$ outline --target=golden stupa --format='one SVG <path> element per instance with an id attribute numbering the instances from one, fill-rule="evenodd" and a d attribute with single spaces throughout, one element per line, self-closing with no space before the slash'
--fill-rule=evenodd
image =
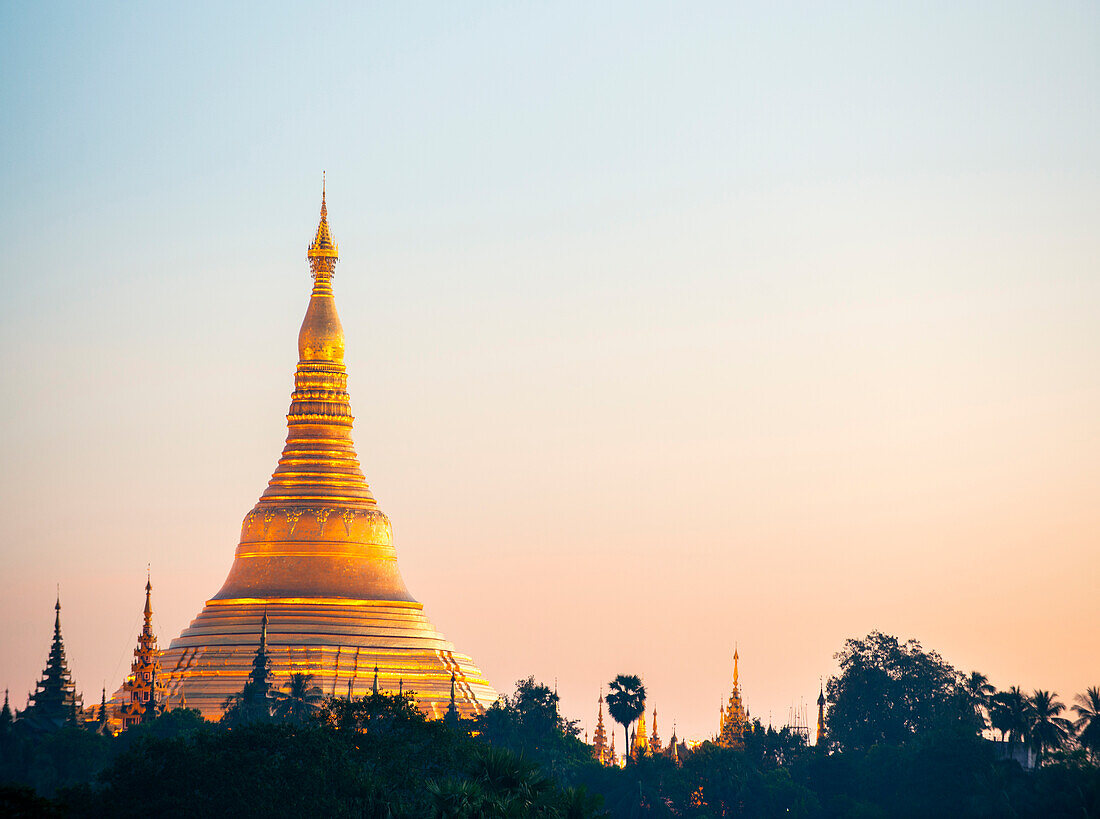
<path id="1" fill-rule="evenodd" d="M 307 255 L 315 284 L 298 337 L 299 361 L 288 416 L 288 436 L 278 465 L 256 506 L 245 516 L 234 561 L 223 587 L 160 657 L 170 703 L 199 709 L 206 718 L 220 718 L 226 697 L 242 690 L 259 643 L 263 615 L 268 617 L 267 642 L 275 686 L 284 685 L 292 673 L 308 673 L 325 694 L 362 696 L 373 689 L 413 692 L 421 709 L 434 718 L 445 715 L 453 692 L 457 708 L 464 717 L 481 712 L 498 698 L 478 667 L 436 631 L 406 587 L 397 563 L 390 521 L 378 507 L 361 470 L 351 437 L 352 422 L 344 360 L 344 334 L 336 309 L 331 282 L 339 251 L 330 234 L 323 192 L 320 221 Z"/>

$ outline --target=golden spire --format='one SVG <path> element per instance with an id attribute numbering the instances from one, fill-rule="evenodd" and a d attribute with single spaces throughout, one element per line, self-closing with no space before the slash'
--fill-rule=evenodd
<path id="1" fill-rule="evenodd" d="M 735 643 L 733 685 L 727 706 L 722 711 L 722 717 L 721 728 L 718 739 L 718 744 L 723 747 L 736 748 L 743 748 L 743 738 L 748 720 L 748 716 L 743 703 L 739 682 L 739 673 L 738 664 L 739 656 Z"/>
<path id="2" fill-rule="evenodd" d="M 601 765 L 610 764 L 607 742 L 607 735 L 603 715 L 603 706 L 604 700 L 601 687 L 599 702 L 598 722 L 593 737 L 593 755 Z"/>
<path id="3" fill-rule="evenodd" d="M 323 190 L 319 224 L 313 241 L 310 245 L 307 254 L 312 274 L 316 278 L 320 275 L 330 278 L 334 272 L 335 264 L 338 259 L 338 247 L 331 236 L 327 220 L 326 186 L 323 174 Z"/>
<path id="4" fill-rule="evenodd" d="M 315 280 L 298 338 L 299 359 L 288 416 L 288 436 L 282 457 L 260 502 L 264 506 L 306 502 L 351 503 L 372 507 L 376 505 L 359 465 L 350 436 L 353 419 L 347 389 L 347 372 L 344 363 L 344 332 L 336 309 L 331 274 L 338 256 L 328 228 L 326 194 L 323 190 L 320 224 L 308 255 Z"/>

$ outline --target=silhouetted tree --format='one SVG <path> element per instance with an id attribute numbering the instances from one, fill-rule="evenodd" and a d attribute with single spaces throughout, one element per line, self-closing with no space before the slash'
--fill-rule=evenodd
<path id="1" fill-rule="evenodd" d="M 966 708 L 961 708 L 957 688 L 958 673 L 934 651 L 925 651 L 919 642 L 912 640 L 902 644 L 894 637 L 875 631 L 860 640 L 850 638 L 837 656 L 842 673 L 827 682 L 827 698 L 831 705 L 827 718 L 827 732 L 830 740 L 843 750 L 866 750 L 877 744 L 898 745 L 931 728 L 965 722 L 976 734 L 979 728 L 975 715 Z"/>
<path id="2" fill-rule="evenodd" d="M 960 692 L 968 704 L 974 711 L 983 728 L 989 725 L 989 712 L 991 696 L 995 693 L 995 688 L 989 682 L 987 676 L 977 671 L 973 671 L 963 679 L 960 686 Z"/>
<path id="3" fill-rule="evenodd" d="M 1094 762 L 1100 762 L 1100 687 L 1093 687 L 1087 689 L 1086 694 L 1079 694 L 1075 696 L 1075 704 L 1072 708 L 1077 717 L 1073 724 L 1077 732 L 1077 740 L 1090 755 Z"/>
<path id="4" fill-rule="evenodd" d="M 618 675 L 609 684 L 609 692 L 606 697 L 609 712 L 613 719 L 624 727 L 624 757 L 629 759 L 631 755 L 629 730 L 631 725 L 641 715 L 645 708 L 646 690 L 640 678 L 636 675 Z"/>
<path id="5" fill-rule="evenodd" d="M 1030 717 L 1029 734 L 1031 742 L 1041 761 L 1049 750 L 1063 748 L 1072 733 L 1072 723 L 1059 715 L 1065 710 L 1064 704 L 1057 700 L 1057 693 L 1043 690 L 1036 690 L 1030 698 Z"/>
<path id="6" fill-rule="evenodd" d="M 1006 691 L 998 692 L 991 697 L 991 719 L 992 727 L 1001 733 L 1002 740 L 1007 740 L 1011 744 L 1028 741 L 1028 732 L 1031 721 L 1031 703 L 1018 686 L 1014 686 Z"/>
<path id="7" fill-rule="evenodd" d="M 321 688 L 312 684 L 313 674 L 295 673 L 282 688 L 286 689 L 275 694 L 275 702 L 272 715 L 279 720 L 301 724 L 314 715 L 323 700 L 323 694 Z"/>
<path id="8" fill-rule="evenodd" d="M 579 732 L 575 723 L 560 716 L 558 695 L 547 686 L 536 682 L 532 676 L 516 682 L 514 695 L 502 697 L 477 719 L 473 727 L 481 739 L 499 748 L 506 748 L 539 764 L 551 775 L 569 782 L 578 767 L 591 763 L 591 751 L 577 736 Z"/>

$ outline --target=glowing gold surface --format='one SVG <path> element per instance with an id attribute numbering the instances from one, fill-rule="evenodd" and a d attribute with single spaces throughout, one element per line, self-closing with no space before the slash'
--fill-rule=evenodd
<path id="1" fill-rule="evenodd" d="M 377 505 L 362 472 L 351 439 L 352 421 L 344 356 L 344 335 L 333 297 L 332 280 L 338 251 L 327 224 L 327 205 L 323 196 L 320 223 L 307 255 L 315 282 L 298 340 L 299 358 L 289 412 L 287 439 L 278 465 L 258 503 L 245 517 L 233 565 L 222 588 L 160 658 L 169 696 L 176 703 L 184 693 L 189 707 L 200 709 L 207 718 L 221 717 L 223 700 L 243 687 L 257 647 L 262 616 L 268 611 L 268 643 L 275 685 L 282 685 L 292 673 L 311 673 L 326 694 L 369 693 L 377 664 L 380 689 L 414 691 L 424 712 L 441 718 L 449 703 L 452 671 L 456 682 L 456 705 L 465 716 L 482 711 L 498 697 L 475 664 L 437 632 L 406 588 L 397 564 L 390 521 Z"/>

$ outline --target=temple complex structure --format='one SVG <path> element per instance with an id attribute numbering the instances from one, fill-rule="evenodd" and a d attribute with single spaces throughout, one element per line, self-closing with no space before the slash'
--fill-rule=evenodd
<path id="1" fill-rule="evenodd" d="M 632 743 L 629 752 L 631 757 L 636 759 L 649 754 L 648 740 L 645 717 L 645 712 L 644 707 L 636 723 L 636 728 L 632 736 Z"/>
<path id="2" fill-rule="evenodd" d="M 496 692 L 470 657 L 461 653 L 435 629 L 405 585 L 398 566 L 390 521 L 379 507 L 362 473 L 351 437 L 353 423 L 344 361 L 345 337 L 335 305 L 332 282 L 339 251 L 327 222 L 327 205 L 323 193 L 320 221 L 307 254 L 314 285 L 298 338 L 298 362 L 287 421 L 288 433 L 280 461 L 257 504 L 245 515 L 234 560 L 224 585 L 159 658 L 167 695 L 175 701 L 182 698 L 208 718 L 220 718 L 226 698 L 241 691 L 249 677 L 260 634 L 261 619 L 267 612 L 266 647 L 274 686 L 282 687 L 293 673 L 309 673 L 326 694 L 362 696 L 370 691 L 375 676 L 382 691 L 412 691 L 421 710 L 442 719 L 452 702 L 464 718 L 481 712 L 498 698 Z"/>
<path id="3" fill-rule="evenodd" d="M 608 739 L 603 716 L 603 707 L 604 701 L 601 690 L 599 701 L 599 708 L 597 725 L 593 737 L 593 757 L 602 765 L 606 765 L 611 764 L 610 751 L 608 747 Z"/>
<path id="4" fill-rule="evenodd" d="M 652 727 L 649 738 L 649 752 L 654 755 L 661 754 L 664 750 L 659 736 L 657 722 L 657 710 L 655 705 L 653 711 Z"/>
<path id="5" fill-rule="evenodd" d="M 60 624 L 60 601 L 58 596 L 55 605 L 55 621 L 53 638 L 46 665 L 41 678 L 36 684 L 36 691 L 30 696 L 27 708 L 18 714 L 20 722 L 26 721 L 27 726 L 41 730 L 53 730 L 67 723 L 77 724 L 83 720 L 83 705 L 81 696 L 77 692 L 66 659 Z"/>
<path id="6" fill-rule="evenodd" d="M 164 703 L 164 676 L 160 666 L 156 638 L 152 628 L 151 579 L 147 579 L 143 626 L 138 638 L 130 673 L 122 685 L 120 698 L 122 702 L 118 709 L 118 718 L 123 729 L 157 716 L 159 705 Z"/>
<path id="7" fill-rule="evenodd" d="M 734 654 L 733 686 L 727 706 L 722 710 L 720 728 L 717 741 L 720 746 L 729 748 L 744 749 L 744 735 L 748 722 L 747 714 L 743 704 L 738 665 L 739 657 L 736 647 Z"/>

